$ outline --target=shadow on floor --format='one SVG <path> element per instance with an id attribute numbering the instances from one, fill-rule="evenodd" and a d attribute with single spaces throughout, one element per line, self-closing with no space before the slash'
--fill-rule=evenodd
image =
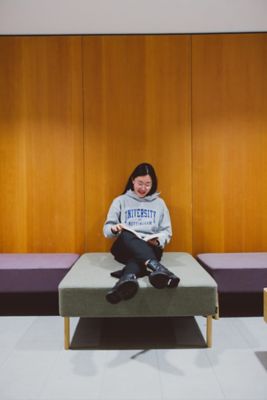
<path id="1" fill-rule="evenodd" d="M 267 351 L 256 351 L 255 353 L 257 357 L 261 363 L 262 365 L 265 369 L 267 372 Z"/>
<path id="2" fill-rule="evenodd" d="M 206 343 L 199 328 L 197 323 L 193 317 L 182 317 L 172 318 L 168 317 L 160 318 L 80 318 L 72 339 L 71 346 L 72 349 L 163 349 L 186 348 L 197 348 L 206 347 Z"/>

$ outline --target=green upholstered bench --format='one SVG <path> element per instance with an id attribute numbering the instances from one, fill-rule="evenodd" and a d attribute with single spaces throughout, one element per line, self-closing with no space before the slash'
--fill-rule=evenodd
<path id="1" fill-rule="evenodd" d="M 181 279 L 179 286 L 175 289 L 166 288 L 159 290 L 151 286 L 147 277 L 139 278 L 139 291 L 133 299 L 121 302 L 115 305 L 107 302 L 105 298 L 107 290 L 115 284 L 115 279 L 109 275 L 111 271 L 117 270 L 120 266 L 109 253 L 86 253 L 82 255 L 63 279 L 59 286 L 59 313 L 64 319 L 65 349 L 69 349 L 70 339 L 70 317 L 159 317 L 202 316 L 207 317 L 207 346 L 211 348 L 212 324 L 212 317 L 217 317 L 217 284 L 198 262 L 189 253 L 175 252 L 165 252 L 161 262 Z"/>

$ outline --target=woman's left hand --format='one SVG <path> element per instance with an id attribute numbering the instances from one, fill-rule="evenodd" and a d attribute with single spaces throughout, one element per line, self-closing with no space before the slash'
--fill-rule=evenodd
<path id="1" fill-rule="evenodd" d="M 159 246 L 159 242 L 158 239 L 155 238 L 148 241 L 148 242 L 150 245 L 158 247 Z"/>

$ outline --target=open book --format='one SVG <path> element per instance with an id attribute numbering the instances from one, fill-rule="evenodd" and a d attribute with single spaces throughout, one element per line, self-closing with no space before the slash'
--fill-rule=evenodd
<path id="1" fill-rule="evenodd" d="M 137 232 L 128 226 L 124 224 L 122 224 L 123 229 L 133 233 L 134 234 L 139 238 L 145 241 L 148 241 L 154 239 L 159 239 L 162 235 L 162 233 L 161 233 L 145 234 Z"/>

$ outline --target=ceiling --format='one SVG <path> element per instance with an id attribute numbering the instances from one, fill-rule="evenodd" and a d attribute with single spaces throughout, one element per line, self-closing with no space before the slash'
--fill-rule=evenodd
<path id="1" fill-rule="evenodd" d="M 115 34 L 198 33 L 235 32 L 267 32 L 267 0 L 96 0 L 11 0 L 0 0 L 0 35 L 33 34 Z"/>

